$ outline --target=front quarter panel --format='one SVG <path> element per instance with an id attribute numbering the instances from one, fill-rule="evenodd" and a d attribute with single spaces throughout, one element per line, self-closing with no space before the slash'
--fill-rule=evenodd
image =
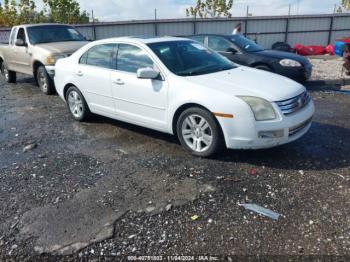
<path id="1" fill-rule="evenodd" d="M 169 91 L 169 104 L 168 127 L 169 133 L 174 134 L 173 125 L 176 121 L 175 116 L 178 109 L 187 104 L 196 104 L 205 108 L 212 113 L 217 113 L 233 115 L 233 118 L 216 117 L 221 127 L 226 141 L 228 141 L 230 137 L 243 135 L 249 132 L 254 132 L 254 125 L 255 121 L 254 116 L 249 106 L 242 100 L 236 97 L 232 93 L 232 96 L 220 91 L 191 83 L 183 77 L 171 76 Z M 241 125 L 245 127 L 245 130 L 240 129 Z"/>

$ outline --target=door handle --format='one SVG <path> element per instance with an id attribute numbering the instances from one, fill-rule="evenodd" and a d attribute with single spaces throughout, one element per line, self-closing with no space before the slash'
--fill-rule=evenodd
<path id="1" fill-rule="evenodd" d="M 82 71 L 79 71 L 75 74 L 78 76 L 83 76 L 84 75 Z"/>
<path id="2" fill-rule="evenodd" d="M 119 85 L 124 85 L 125 84 L 122 79 L 116 79 L 118 80 L 114 80 L 113 83 Z"/>

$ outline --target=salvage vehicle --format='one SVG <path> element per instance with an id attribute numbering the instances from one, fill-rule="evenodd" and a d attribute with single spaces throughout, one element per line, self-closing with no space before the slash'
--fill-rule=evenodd
<path id="1" fill-rule="evenodd" d="M 233 35 L 210 35 L 198 35 L 188 36 L 188 38 L 195 40 L 216 51 L 230 60 L 238 64 L 247 66 L 279 74 L 297 81 L 303 82 L 309 79 L 312 73 L 312 65 L 307 58 L 293 53 L 274 50 L 266 50 L 261 46 L 239 34 Z"/>
<path id="2" fill-rule="evenodd" d="M 231 149 L 256 149 L 273 147 L 291 142 L 303 136 L 310 128 L 314 111 L 314 104 L 309 94 L 301 84 L 276 74 L 237 65 L 215 52 L 192 40 L 168 37 L 160 38 L 134 38 L 130 37 L 101 40 L 88 44 L 68 58 L 60 59 L 56 64 L 55 82 L 57 91 L 66 104 L 73 118 L 78 121 L 84 121 L 93 113 L 167 133 L 177 135 L 183 147 L 196 156 L 208 157 L 218 152 L 225 146 Z"/>
<path id="3" fill-rule="evenodd" d="M 35 24 L 31 25 L 23 25 L 13 27 L 10 36 L 8 45 L 0 45 L 0 66 L 1 72 L 5 79 L 9 83 L 16 83 L 17 73 L 23 73 L 34 77 L 43 93 L 48 95 L 53 94 L 55 90 L 53 79 L 54 73 L 54 65 L 58 59 L 67 57 L 83 46 L 88 43 L 82 35 L 71 26 L 58 24 Z"/>

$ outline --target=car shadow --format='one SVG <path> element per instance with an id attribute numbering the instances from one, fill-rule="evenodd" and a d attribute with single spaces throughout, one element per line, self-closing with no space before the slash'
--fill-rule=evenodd
<path id="1" fill-rule="evenodd" d="M 314 122 L 309 132 L 303 137 L 292 143 L 269 149 L 255 150 L 229 150 L 227 154 L 217 158 L 222 161 L 246 163 L 254 165 L 263 166 L 279 169 L 304 170 L 329 170 L 350 167 L 350 139 L 350 129 L 333 125 Z"/>
<path id="2" fill-rule="evenodd" d="M 329 170 L 350 167 L 350 133 L 350 129 L 334 125 L 326 124 L 318 122 L 314 122 L 309 132 L 304 136 L 298 140 L 291 143 L 270 149 L 252 150 L 224 150 L 219 154 L 212 158 L 211 161 L 219 161 L 237 163 L 244 163 L 259 166 L 269 167 L 278 169 L 299 170 Z M 162 140 L 167 143 L 179 145 L 178 149 L 183 150 L 183 154 L 186 158 L 191 157 L 196 158 L 185 153 L 180 144 L 176 136 L 175 136 L 115 120 L 99 116 L 95 116 L 89 121 L 92 123 L 107 123 L 119 128 L 137 133 L 155 139 Z"/>
<path id="3" fill-rule="evenodd" d="M 348 78 L 345 78 L 341 79 L 335 79 L 315 80 L 310 80 L 304 83 L 304 84 L 308 90 L 317 91 L 331 90 L 338 91 L 336 90 L 341 90 L 343 86 L 350 85 L 350 79 Z"/>

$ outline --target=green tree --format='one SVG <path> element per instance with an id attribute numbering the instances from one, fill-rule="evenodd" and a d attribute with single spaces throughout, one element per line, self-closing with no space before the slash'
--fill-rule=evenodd
<path id="1" fill-rule="evenodd" d="M 4 5 L 2 9 L 2 22 L 3 26 L 12 26 L 17 24 L 17 19 L 18 15 L 17 8 L 17 4 L 15 0 L 5 0 L 4 3 Z"/>
<path id="2" fill-rule="evenodd" d="M 34 0 L 20 0 L 17 7 L 18 11 L 18 15 L 17 20 L 18 24 L 26 24 L 31 23 L 36 20 L 37 13 L 36 10 L 36 6 Z"/>
<path id="3" fill-rule="evenodd" d="M 344 9 L 349 10 L 350 10 L 350 0 L 342 0 L 341 4 Z"/>
<path id="4" fill-rule="evenodd" d="M 186 12 L 187 16 L 200 17 L 200 18 L 215 17 L 231 17 L 230 9 L 232 8 L 233 4 L 233 0 L 197 0 L 197 1 L 196 5 L 187 9 L 186 8 Z"/>
<path id="5" fill-rule="evenodd" d="M 65 23 L 69 24 L 72 23 L 88 23 L 89 21 L 89 15 L 86 11 L 82 11 L 81 12 L 79 3 L 78 3 L 74 0 L 43 0 L 44 3 L 48 11 L 48 18 L 50 22 Z"/>

